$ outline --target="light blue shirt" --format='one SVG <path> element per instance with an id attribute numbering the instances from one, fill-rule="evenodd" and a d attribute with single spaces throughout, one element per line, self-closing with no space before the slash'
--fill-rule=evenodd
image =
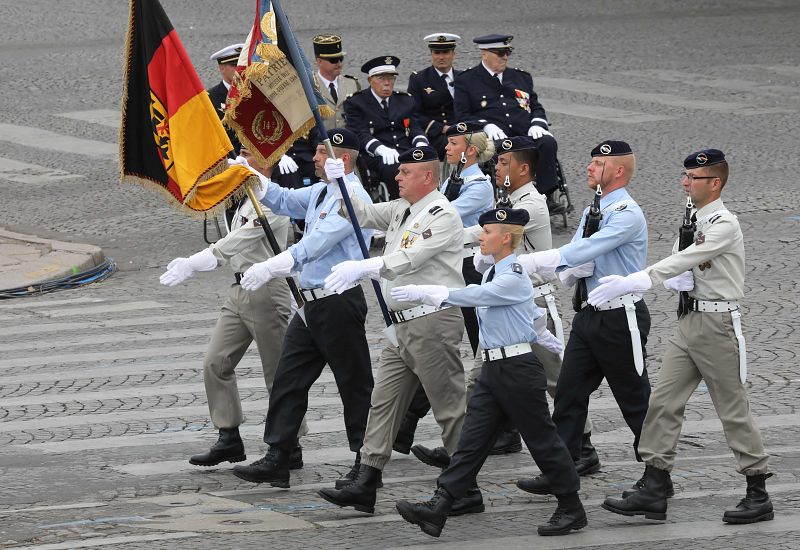
<path id="1" fill-rule="evenodd" d="M 332 189 L 328 189 L 321 203 L 317 205 L 318 197 L 329 184 L 318 182 L 311 186 L 298 189 L 287 189 L 273 183 L 269 185 L 266 194 L 260 201 L 267 206 L 275 213 L 297 219 L 304 218 L 305 226 L 303 238 L 288 249 L 295 261 L 294 270 L 300 270 L 300 286 L 304 289 L 322 288 L 325 279 L 331 272 L 331 267 L 346 260 L 362 260 L 363 256 L 350 221 L 339 214 L 340 200 L 334 199 Z M 345 176 L 346 181 L 352 184 L 358 197 L 363 201 L 371 203 L 371 199 L 353 172 Z M 365 241 L 369 244 L 373 230 L 362 230 Z"/>
<path id="2" fill-rule="evenodd" d="M 571 242 L 559 248 L 563 262 L 555 271 L 560 271 L 568 267 L 573 267 L 594 260 L 594 274 L 586 279 L 588 292 L 591 292 L 598 284 L 598 278 L 614 274 L 624 276 L 642 270 L 646 265 L 648 238 L 647 224 L 641 208 L 630 196 L 625 188 L 620 188 L 602 197 L 600 203 L 602 217 L 599 230 L 589 238 L 582 238 L 583 229 L 589 208 L 585 209 L 577 230 Z"/>
<path id="3" fill-rule="evenodd" d="M 494 266 L 494 275 L 491 281 L 486 282 L 491 270 L 484 272 L 482 284 L 459 289 L 449 289 L 449 295 L 443 304 L 464 307 L 475 307 L 479 325 L 479 338 L 481 349 L 491 349 L 523 343 L 535 343 L 537 339 L 533 324 L 536 314 L 536 307 L 533 301 L 533 285 L 524 270 L 516 261 L 516 255 L 512 254 L 503 259 Z"/>
<path id="4" fill-rule="evenodd" d="M 465 180 L 459 191 L 459 196 L 451 202 L 461 218 L 464 227 L 470 227 L 478 224 L 478 219 L 483 212 L 494 208 L 494 192 L 489 177 L 483 174 L 477 163 L 462 170 L 460 176 Z M 440 191 L 444 193 L 449 183 L 449 177 L 440 185 Z"/>

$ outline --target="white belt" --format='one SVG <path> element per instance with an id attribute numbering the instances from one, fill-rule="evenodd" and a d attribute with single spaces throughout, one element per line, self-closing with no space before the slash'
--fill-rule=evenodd
<path id="1" fill-rule="evenodd" d="M 626 306 L 626 301 L 633 303 L 639 302 L 642 298 L 632 293 L 629 293 L 610 300 L 601 304 L 594 306 L 590 306 L 596 311 L 603 311 L 621 308 Z"/>
<path id="2" fill-rule="evenodd" d="M 390 311 L 390 316 L 394 323 L 401 323 L 433 313 L 450 308 L 452 306 L 439 307 L 428 305 L 421 305 L 411 308 L 398 311 Z"/>
<path id="3" fill-rule="evenodd" d="M 555 287 L 550 283 L 546 283 L 533 287 L 534 293 L 534 298 L 542 297 L 555 292 Z"/>
<path id="4" fill-rule="evenodd" d="M 485 350 L 482 350 L 482 356 L 484 361 L 492 361 L 516 356 L 532 352 L 532 346 L 528 343 L 522 343 L 509 346 Z"/>
<path id="5" fill-rule="evenodd" d="M 534 298 L 544 297 L 549 315 L 552 317 L 556 334 L 555 335 L 558 340 L 563 344 L 565 343 L 563 324 L 557 309 L 555 299 L 555 287 L 550 283 L 545 283 L 534 287 Z M 563 350 L 558 354 L 563 361 Z"/>
<path id="6" fill-rule="evenodd" d="M 464 248 L 463 251 L 463 257 L 466 258 L 470 258 L 474 257 L 476 253 L 480 252 L 480 246 L 472 246 L 474 247 Z"/>
<path id="7" fill-rule="evenodd" d="M 622 308 L 625 307 L 626 318 L 629 330 L 634 359 L 634 363 L 637 373 L 641 376 L 643 372 L 644 365 L 644 361 L 640 336 L 636 315 L 635 303 L 641 301 L 641 297 L 632 293 L 628 293 L 596 306 L 593 306 L 596 311 L 604 311 Z"/>
<path id="8" fill-rule="evenodd" d="M 737 310 L 739 309 L 739 305 L 738 301 L 718 301 L 694 299 L 690 301 L 690 311 L 709 312 L 727 312 Z"/>
<path id="9" fill-rule="evenodd" d="M 690 311 L 707 312 L 730 312 L 735 335 L 739 346 L 739 371 L 741 384 L 745 384 L 747 372 L 746 349 L 746 345 L 742 330 L 741 319 L 741 314 L 738 301 L 719 301 L 691 299 L 690 304 Z"/>
<path id="10" fill-rule="evenodd" d="M 301 293 L 305 301 L 308 302 L 317 300 L 336 294 L 335 291 L 326 290 L 323 288 L 317 288 L 313 289 L 301 289 Z M 348 290 L 355 287 L 357 285 L 353 285 L 345 290 Z"/>

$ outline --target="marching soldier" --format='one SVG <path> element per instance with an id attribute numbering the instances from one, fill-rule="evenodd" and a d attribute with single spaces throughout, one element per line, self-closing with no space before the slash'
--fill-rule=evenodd
<path id="1" fill-rule="evenodd" d="M 556 387 L 553 420 L 573 459 L 577 461 L 581 455 L 582 437 L 585 431 L 590 396 L 605 378 L 634 437 L 633 448 L 639 461 L 638 445 L 650 393 L 650 386 L 644 363 L 645 347 L 650 326 L 650 317 L 647 307 L 639 294 L 628 293 L 618 298 L 593 305 L 581 303 L 573 321 Z M 626 189 L 635 171 L 635 158 L 629 145 L 621 141 L 604 141 L 591 151 L 592 159 L 587 169 L 589 187 L 602 197 L 599 201 L 599 230 L 583 239 L 583 227 L 588 223 L 589 209 L 585 211 L 576 233 L 571 242 L 557 249 L 537 251 L 519 256 L 518 260 L 529 272 L 552 278 L 554 271 L 582 267 L 593 260 L 592 274 L 584 278 L 578 269 L 572 275 L 584 279 L 589 291 L 597 286 L 599 278 L 608 275 L 625 275 L 639 271 L 644 267 L 647 253 L 647 226 L 643 213 Z M 552 494 L 552 487 L 545 474 L 532 479 L 520 480 L 517 485 L 520 489 L 537 494 Z"/>
<path id="2" fill-rule="evenodd" d="M 540 535 L 564 535 L 587 526 L 586 515 L 578 495 L 580 482 L 567 450 L 551 419 L 545 392 L 547 385 L 543 368 L 530 343 L 539 342 L 559 352 L 564 346 L 548 332 L 543 322 L 535 328 L 538 307 L 533 304 L 533 287 L 513 251 L 520 245 L 528 219 L 527 211 L 500 208 L 484 213 L 479 220 L 484 232 L 479 236 L 481 253 L 492 256 L 495 264 L 484 274 L 482 284 L 459 289 L 438 285 L 411 285 L 396 287 L 392 290 L 392 298 L 439 307 L 448 305 L 476 307 L 480 320 L 480 339 L 484 363 L 469 404 L 457 451 L 448 467 L 437 479 L 437 491 L 431 500 L 413 504 L 403 500 L 397 502 L 397 510 L 406 521 L 419 525 L 426 534 L 439 537 L 455 500 L 462 497 L 472 485 L 490 450 L 498 430 L 507 418 L 519 427 L 534 460 L 551 481 L 551 486 L 558 499 L 558 507 L 548 523 L 537 528 Z"/>
<path id="3" fill-rule="evenodd" d="M 265 236 L 254 207 L 246 198 L 235 212 L 230 233 L 212 245 L 188 258 L 177 258 L 171 262 L 159 281 L 166 286 L 175 286 L 190 278 L 195 272 L 212 270 L 222 263 L 228 263 L 234 271 L 235 281 L 229 288 L 228 295 L 214 329 L 205 358 L 203 373 L 211 420 L 219 432 L 218 440 L 207 453 L 191 456 L 189 463 L 201 466 L 215 466 L 225 461 L 236 462 L 246 460 L 245 449 L 238 428 L 243 421 L 242 408 L 235 375 L 235 369 L 251 343 L 255 341 L 258 349 L 267 390 L 271 396 L 279 356 L 290 313 L 290 294 L 284 281 L 272 280 L 256 292 L 248 292 L 240 286 L 242 273 L 251 266 L 275 255 L 265 240 Z M 267 220 L 279 242 L 285 242 L 289 223 L 288 218 L 267 211 Z M 294 469 L 302 467 L 302 449 L 295 438 L 288 467 Z M 269 169 L 259 163 L 243 146 L 240 151 L 243 159 L 256 170 L 269 175 Z M 308 432 L 304 419 L 298 430 L 300 436 Z"/>
<path id="4" fill-rule="evenodd" d="M 481 119 L 488 121 L 484 129 L 490 138 L 495 140 L 516 136 L 529 136 L 535 140 L 539 155 L 536 170 L 536 187 L 540 193 L 548 197 L 548 207 L 552 210 L 561 207 L 551 197 L 558 187 L 556 162 L 557 158 L 557 143 L 549 129 L 546 112 L 538 100 L 530 73 L 519 69 L 506 67 L 514 49 L 510 44 L 514 36 L 493 34 L 473 39 L 481 51 L 481 63 L 463 72 L 455 81 L 454 111 L 456 120 Z"/>
<path id="5" fill-rule="evenodd" d="M 432 406 L 434 416 L 442 431 L 442 439 L 449 452 L 455 452 L 466 408 L 464 374 L 459 349 L 464 329 L 463 318 L 459 308 L 415 305 L 391 297 L 391 289 L 398 285 L 443 283 L 450 287 L 462 287 L 463 232 L 457 211 L 438 190 L 439 161 L 435 148 L 424 146 L 411 149 L 401 155 L 398 180 L 401 199 L 370 205 L 354 199 L 355 214 L 362 225 L 387 231 L 384 256 L 338 264 L 326 280 L 326 288 L 341 291 L 364 277 L 382 278 L 385 296 L 395 325 L 398 348 L 391 344 L 383 349 L 359 464 L 354 466 L 354 478 L 337 481 L 337 488 L 319 490 L 320 497 L 339 506 L 351 506 L 360 511 L 373 513 L 383 469 L 391 456 L 392 443 L 419 383 L 423 386 Z M 481 492 L 476 489 L 458 502 L 451 513 L 460 514 L 484 511 Z M 338 167 L 332 159 L 327 166 L 329 177 L 335 177 Z"/>
<path id="6" fill-rule="evenodd" d="M 462 72 L 453 68 L 456 44 L 460 36 L 449 33 L 435 33 L 425 37 L 431 54 L 432 65 L 418 72 L 412 72 L 409 78 L 408 91 L 415 99 L 417 106 L 414 117 L 417 123 L 424 131 L 430 143 L 438 152 L 440 160 L 444 160 L 447 141 L 446 132 L 454 124 L 453 111 L 454 79 Z"/>
<path id="7" fill-rule="evenodd" d="M 744 384 L 746 376 L 746 353 L 738 301 L 744 297 L 745 258 L 743 236 L 737 218 L 723 204 L 721 194 L 728 178 L 729 167 L 723 151 L 707 149 L 690 154 L 684 161 L 683 188 L 696 209 L 691 218 L 694 226 L 694 242 L 681 251 L 676 241 L 672 255 L 643 270 L 624 277 L 611 275 L 600 279 L 600 284 L 589 296 L 589 303 L 600 303 L 630 292 L 642 293 L 661 281 L 670 290 L 688 292 L 688 299 L 680 307 L 678 326 L 665 351 L 657 385 L 651 396 L 638 450 L 646 466 L 644 476 L 620 499 L 607 498 L 602 507 L 621 515 L 642 515 L 650 519 L 666 519 L 667 502 L 672 485 L 670 479 L 687 401 L 701 380 L 705 382 L 737 463 L 737 472 L 746 476 L 746 495 L 735 508 L 724 512 L 723 521 L 734 524 L 751 523 L 774 519 L 773 507 L 765 486 L 769 458 L 764 449 L 760 432 L 753 418 Z"/>
<path id="8" fill-rule="evenodd" d="M 273 279 L 286 277 L 293 271 L 301 270 L 299 280 L 305 304 L 288 325 L 269 403 L 264 440 L 270 446 L 266 456 L 246 466 L 235 466 L 234 475 L 255 483 L 268 482 L 275 487 L 289 487 L 290 450 L 308 406 L 308 392 L 327 364 L 333 372 L 344 407 L 344 420 L 350 449 L 356 452 L 361 448 L 373 384 L 370 358 L 364 325 L 367 307 L 362 287 L 355 285 L 338 293 L 324 291 L 322 285 L 332 266 L 346 260 L 362 257 L 352 225 L 339 214 L 336 182 L 320 182 L 301 189 L 285 189 L 262 177 L 266 192 L 261 201 L 277 213 L 295 218 L 305 218 L 306 230 L 302 239 L 273 258 L 253 265 L 242 277 L 242 288 L 254 292 Z M 353 133 L 345 129 L 331 129 L 328 134 L 338 158 L 342 159 L 345 182 L 355 195 L 368 204 L 371 200 L 353 172 L 357 155 L 358 139 Z M 320 176 L 324 178 L 323 164 L 327 157 L 324 146 L 319 144 L 315 158 Z M 371 237 L 367 230 L 365 240 Z"/>
<path id="9" fill-rule="evenodd" d="M 408 93 L 394 91 L 399 58 L 391 56 L 373 58 L 361 67 L 361 71 L 368 75 L 369 88 L 355 93 L 347 97 L 344 104 L 345 116 L 347 127 L 358 135 L 361 145 L 361 152 L 366 155 L 366 162 L 369 170 L 378 173 L 381 181 L 387 185 L 390 199 L 396 199 L 399 195 L 395 177 L 398 172 L 398 156 L 413 146 L 427 145 L 428 141 L 423 131 L 413 119 L 415 107 L 414 99 Z"/>
<path id="10" fill-rule="evenodd" d="M 334 116 L 323 121 L 327 129 L 345 127 L 344 112 L 344 102 L 347 97 L 361 90 L 360 83 L 356 77 L 348 74 L 342 74 L 345 53 L 342 49 L 341 36 L 330 34 L 322 34 L 313 37 L 313 48 L 318 69 L 317 74 L 320 92 L 327 103 L 335 112 Z"/>
<path id="11" fill-rule="evenodd" d="M 213 61 L 217 61 L 219 72 L 222 78 L 221 82 L 206 91 L 221 121 L 225 114 L 227 96 L 234 78 L 239 57 L 244 44 L 240 43 L 228 46 L 216 52 L 209 57 Z M 235 133 L 232 129 L 226 128 L 226 132 L 233 146 L 233 151 L 230 156 L 234 159 L 239 153 L 241 145 Z"/>

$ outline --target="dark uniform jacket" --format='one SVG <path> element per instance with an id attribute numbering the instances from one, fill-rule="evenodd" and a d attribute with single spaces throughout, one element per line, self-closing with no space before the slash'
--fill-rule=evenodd
<path id="1" fill-rule="evenodd" d="M 228 90 L 223 82 L 221 80 L 217 85 L 207 90 L 209 96 L 212 104 L 221 121 L 225 113 L 225 105 L 228 93 Z M 225 129 L 234 149 L 232 157 L 238 155 L 241 145 L 234 131 L 226 127 Z"/>
<path id="2" fill-rule="evenodd" d="M 454 114 L 456 121 L 475 119 L 484 119 L 489 123 L 495 124 L 509 136 L 525 136 L 531 126 L 536 125 L 548 129 L 547 123 L 536 119 L 547 120 L 546 114 L 533 88 L 533 81 L 530 73 L 518 69 L 506 68 L 502 75 L 502 84 L 490 74 L 481 63 L 463 72 L 455 80 Z"/>
<path id="3" fill-rule="evenodd" d="M 349 96 L 344 103 L 346 127 L 358 135 L 362 151 L 366 151 L 373 155 L 380 144 L 395 149 L 399 152 L 403 152 L 419 142 L 425 140 L 423 131 L 413 118 L 415 107 L 415 102 L 411 95 L 405 92 L 394 92 L 388 101 L 388 115 L 384 111 L 372 92 L 370 87 Z"/>
<path id="4" fill-rule="evenodd" d="M 408 92 L 413 96 L 417 103 L 417 110 L 415 116 L 416 122 L 421 126 L 429 140 L 442 135 L 442 129 L 444 125 L 450 125 L 461 120 L 453 118 L 453 98 L 448 90 L 449 86 L 432 65 L 425 69 L 411 74 L 408 84 Z M 453 70 L 453 80 L 464 71 Z"/>

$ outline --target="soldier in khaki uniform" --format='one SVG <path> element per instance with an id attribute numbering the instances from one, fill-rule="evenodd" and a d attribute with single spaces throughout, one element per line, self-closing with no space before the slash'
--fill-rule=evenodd
<path id="1" fill-rule="evenodd" d="M 590 293 L 589 302 L 594 304 L 632 291 L 642 293 L 661 281 L 667 289 L 689 292 L 679 311 L 680 317 L 676 331 L 667 345 L 657 386 L 652 393 L 639 444 L 639 452 L 646 466 L 643 478 L 620 499 L 607 498 L 602 508 L 624 515 L 643 515 L 650 519 L 666 519 L 667 499 L 671 485 L 670 477 L 687 401 L 702 379 L 706 384 L 737 464 L 737 471 L 747 477 L 746 497 L 733 509 L 724 512 L 723 521 L 730 523 L 750 523 L 774 519 L 773 507 L 765 487 L 769 458 L 764 449 L 760 432 L 753 418 L 744 384 L 746 375 L 746 355 L 738 300 L 744 297 L 744 277 L 745 261 L 743 237 L 737 218 L 726 209 L 721 199 L 721 192 L 728 178 L 729 168 L 722 150 L 706 149 L 691 154 L 684 160 L 683 187 L 697 209 L 691 220 L 695 223 L 694 243 L 680 251 L 677 242 L 672 255 L 643 270 L 624 277 L 612 275 L 600 280 L 601 284 Z"/>
<path id="2" fill-rule="evenodd" d="M 212 334 L 204 362 L 204 379 L 210 415 L 213 423 L 219 430 L 219 439 L 208 452 L 190 457 L 190 463 L 202 466 L 213 466 L 225 461 L 238 462 L 247 459 L 238 428 L 243 421 L 242 409 L 234 370 L 252 342 L 256 341 L 267 389 L 271 394 L 273 382 L 290 313 L 290 293 L 284 280 L 274 280 L 255 292 L 247 292 L 240 287 L 241 274 L 254 264 L 275 256 L 274 251 L 269 246 L 250 200 L 244 199 L 234 214 L 230 233 L 215 243 L 188 258 L 177 258 L 168 264 L 168 271 L 161 276 L 161 283 L 171 287 L 180 284 L 198 271 L 210 271 L 222 263 L 228 263 L 235 274 L 235 282 L 231 285 L 220 315 Z M 265 209 L 268 221 L 278 242 L 286 242 L 289 220 L 284 216 L 277 216 Z M 302 451 L 297 441 L 290 460 L 292 469 L 302 468 Z M 270 169 L 259 165 L 256 159 L 243 147 L 241 153 L 253 168 L 268 174 Z M 298 435 L 308 432 L 304 419 Z"/>
<path id="3" fill-rule="evenodd" d="M 339 489 L 324 489 L 318 492 L 325 499 L 340 506 L 352 506 L 361 511 L 373 513 L 382 471 L 392 452 L 392 445 L 418 384 L 421 383 L 430 400 L 434 416 L 442 431 L 442 441 L 450 454 L 456 450 L 466 408 L 464 372 L 459 349 L 464 330 L 463 316 L 457 307 L 417 306 L 391 298 L 391 288 L 411 284 L 442 284 L 452 287 L 462 287 L 463 229 L 458 212 L 438 190 L 439 161 L 437 151 L 428 145 L 410 149 L 401 155 L 397 179 L 402 197 L 391 202 L 368 205 L 354 199 L 355 212 L 361 226 L 387 231 L 383 256 L 337 265 L 326 281 L 326 289 L 344 288 L 365 276 L 382 279 L 383 292 L 394 319 L 398 348 L 391 344 L 384 348 L 377 374 L 359 467 L 352 484 L 340 479 Z M 469 498 L 468 508 L 455 506 L 457 514 L 484 510 L 480 492 Z"/>
<path id="4" fill-rule="evenodd" d="M 328 106 L 335 110 L 335 116 L 324 120 L 326 129 L 339 128 L 345 128 L 344 111 L 344 102 L 347 97 L 362 89 L 356 76 L 342 74 L 344 58 L 347 53 L 343 51 L 341 37 L 333 34 L 322 34 L 314 37 L 312 43 L 318 69 L 316 76 L 319 84 L 320 91 Z"/>

